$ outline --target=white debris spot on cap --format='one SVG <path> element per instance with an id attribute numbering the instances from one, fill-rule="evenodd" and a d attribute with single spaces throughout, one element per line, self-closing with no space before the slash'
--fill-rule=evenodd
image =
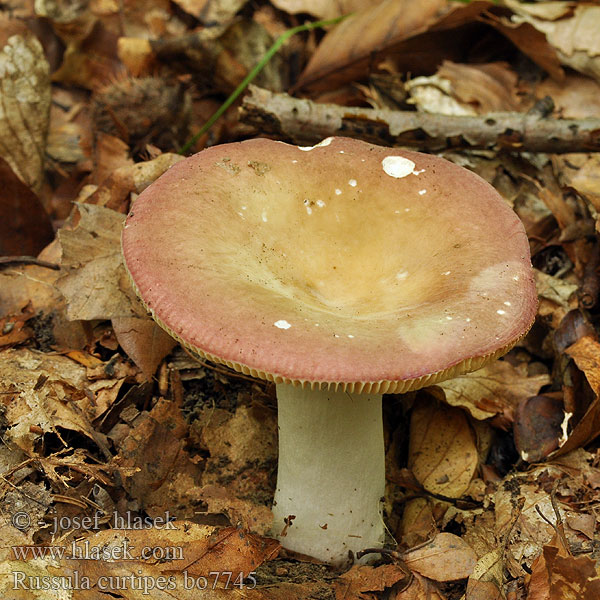
<path id="1" fill-rule="evenodd" d="M 298 162 L 298 160 L 294 160 L 296 159 L 292 160 L 293 165 L 294 164 L 297 164 Z"/>
<path id="2" fill-rule="evenodd" d="M 442 275 L 447 276 L 452 273 L 450 272 L 452 271 L 445 271 L 447 272 L 443 272 Z"/>
<path id="3" fill-rule="evenodd" d="M 421 189 L 423 190 L 419 190 L 418 193 L 419 195 L 423 195 L 428 191 L 425 189 Z"/>
<path id="4" fill-rule="evenodd" d="M 356 187 L 357 185 L 357 181 L 354 179 L 350 179 L 348 182 L 349 185 L 353 187 Z"/>
<path id="5" fill-rule="evenodd" d="M 468 317 L 466 318 L 465 319 L 466 322 L 471 322 L 471 318 Z"/>
<path id="6" fill-rule="evenodd" d="M 416 166 L 414 162 L 401 156 L 387 156 L 382 161 L 383 169 L 385 173 L 394 178 L 402 178 L 407 176 L 414 172 L 415 166 Z"/>
<path id="7" fill-rule="evenodd" d="M 310 207 L 310 203 L 309 199 L 304 199 L 304 201 L 303 202 L 306 208 L 307 214 L 310 215 L 312 214 L 312 208 Z"/>
<path id="8" fill-rule="evenodd" d="M 408 276 L 408 272 L 405 270 L 401 270 L 403 271 L 399 271 L 396 275 L 396 279 L 400 281 L 405 280 Z"/>
<path id="9" fill-rule="evenodd" d="M 497 314 L 501 315 L 505 315 L 506 313 L 506 311 L 502 309 L 499 309 L 495 312 L 497 312 Z"/>
<path id="10" fill-rule="evenodd" d="M 267 217 L 266 210 L 263 210 L 261 216 L 261 218 L 263 222 L 267 222 L 268 221 Z"/>
<path id="11" fill-rule="evenodd" d="M 503 304 L 507 306 L 511 306 L 511 302 L 509 301 L 505 301 Z"/>
<path id="12" fill-rule="evenodd" d="M 342 194 L 342 190 L 338 188 L 335 189 L 335 193 L 336 195 L 340 195 Z"/>
<path id="13" fill-rule="evenodd" d="M 446 319 L 449 320 L 453 320 L 453 317 L 451 316 L 446 316 Z"/>
<path id="14" fill-rule="evenodd" d="M 275 322 L 274 321 L 274 326 L 275 326 L 280 329 L 289 329 L 291 326 L 291 324 L 285 320 L 282 319 Z"/>
<path id="15" fill-rule="evenodd" d="M 328 137 L 323 140 L 317 144 L 313 146 L 307 146 L 303 147 L 298 145 L 298 149 L 304 151 L 310 151 L 314 149 L 314 148 L 323 147 L 330 145 L 334 138 L 332 137 Z"/>
<path id="16" fill-rule="evenodd" d="M 350 334 L 348 334 L 347 337 L 352 339 L 353 337 L 354 339 L 354 335 Z"/>
<path id="17" fill-rule="evenodd" d="M 419 175 L 424 172 L 425 172 L 425 169 L 420 169 L 422 170 L 415 170 L 414 169 L 413 174 L 418 176 Z"/>
<path id="18" fill-rule="evenodd" d="M 326 203 L 322 200 L 320 199 L 316 201 L 317 206 L 322 207 L 326 206 Z"/>

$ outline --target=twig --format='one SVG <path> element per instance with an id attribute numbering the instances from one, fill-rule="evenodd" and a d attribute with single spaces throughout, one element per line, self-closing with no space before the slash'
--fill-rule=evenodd
<path id="1" fill-rule="evenodd" d="M 34 265 L 55 270 L 60 270 L 60 265 L 41 260 L 38 259 L 32 256 L 5 256 L 0 258 L 0 268 L 5 267 L 3 266 L 19 265 L 23 264 L 28 265 Z"/>
<path id="2" fill-rule="evenodd" d="M 544 118 L 537 114 L 509 113 L 494 113 L 478 116 L 452 116 L 414 112 L 362 108 L 316 103 L 306 99 L 296 99 L 286 94 L 276 93 L 251 85 L 240 109 L 240 120 L 254 126 L 262 133 L 273 134 L 300 144 L 313 143 L 333 135 L 353 137 L 389 146 L 409 146 L 431 151 L 438 151 L 450 148 L 478 148 L 500 150 L 562 153 L 569 152 L 600 151 L 600 119 L 587 119 L 575 120 Z"/>

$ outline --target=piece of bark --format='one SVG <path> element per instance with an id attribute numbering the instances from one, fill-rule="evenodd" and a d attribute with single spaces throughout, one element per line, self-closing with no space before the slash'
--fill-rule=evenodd
<path id="1" fill-rule="evenodd" d="M 350 107 L 315 103 L 307 99 L 296 99 L 286 94 L 276 93 L 251 85 L 240 109 L 240 120 L 254 126 L 263 134 L 274 134 L 300 144 L 314 143 L 330 136 L 347 136 L 389 146 L 408 146 L 430 151 L 438 151 L 450 148 L 481 148 L 485 149 L 558 153 L 600 151 L 600 119 L 587 119 L 575 120 L 544 118 L 535 115 L 518 113 L 497 113 L 478 116 L 450 116 L 435 114 Z"/>

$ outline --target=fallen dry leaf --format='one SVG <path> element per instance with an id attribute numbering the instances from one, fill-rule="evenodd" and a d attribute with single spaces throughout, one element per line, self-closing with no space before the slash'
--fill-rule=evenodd
<path id="1" fill-rule="evenodd" d="M 149 413 L 143 412 L 135 417 L 134 426 L 119 446 L 119 453 L 114 462 L 119 470 L 124 470 L 122 476 L 122 485 L 131 497 L 137 500 L 141 509 L 145 510 L 150 514 L 162 514 L 168 509 L 175 515 L 181 517 L 180 508 L 192 505 L 199 497 L 202 470 L 201 466 L 192 461 L 185 447 L 185 437 L 188 426 L 184 421 L 180 411 L 174 409 L 172 402 L 160 399 Z"/>
<path id="2" fill-rule="evenodd" d="M 36 193 L 40 192 L 43 180 L 44 156 L 49 121 L 51 96 L 49 68 L 42 46 L 36 37 L 31 33 L 23 22 L 0 18 L 0 154 L 9 164 L 22 181 Z"/>
<path id="3" fill-rule="evenodd" d="M 515 447 L 524 461 L 531 462 L 536 462 L 541 460 L 558 448 L 563 432 L 562 426 L 565 421 L 565 413 L 562 399 L 541 395 L 523 399 L 517 406 L 513 428 Z"/>
<path id="4" fill-rule="evenodd" d="M 535 93 L 537 98 L 541 99 L 549 95 L 555 103 L 555 113 L 566 119 L 580 119 L 593 117 L 600 118 L 600 84 L 593 79 L 574 73 L 568 73 L 564 82 L 560 83 L 552 79 L 548 78 L 536 86 Z"/>
<path id="5" fill-rule="evenodd" d="M 382 0 L 336 0 L 334 3 L 329 0 L 273 0 L 272 3 L 278 9 L 291 14 L 307 13 L 321 19 L 332 19 L 344 15 L 360 11 L 377 4 Z"/>
<path id="6" fill-rule="evenodd" d="M 503 549 L 498 548 L 481 557 L 477 562 L 469 578 L 467 585 L 466 600 L 501 600 L 503 596 L 502 592 L 503 586 L 504 571 L 503 556 Z"/>
<path id="7" fill-rule="evenodd" d="M 392 586 L 396 583 L 408 577 L 408 573 L 398 565 L 394 564 L 388 564 L 377 567 L 362 565 L 355 565 L 348 571 L 342 574 L 334 583 L 335 596 L 336 600 L 363 600 L 374 597 L 366 594 L 370 592 L 382 591 Z"/>
<path id="8" fill-rule="evenodd" d="M 534 6 L 514 0 L 506 0 L 505 4 L 511 8 L 517 15 L 512 19 L 516 22 L 527 22 L 546 35 L 549 43 L 556 48 L 557 53 L 562 63 L 580 72 L 600 79 L 600 39 L 598 35 L 600 28 L 600 7 L 582 3 L 568 2 L 552 3 L 548 2 Z"/>
<path id="9" fill-rule="evenodd" d="M 53 240 L 54 233 L 50 219 L 38 197 L 29 188 L 13 171 L 8 163 L 0 156 L 0 212 L 3 216 L 0 220 L 0 255 L 19 256 L 26 255 L 35 256 L 48 244 Z M 2 147 L 0 138 L 0 153 Z"/>
<path id="10" fill-rule="evenodd" d="M 595 400 L 590 404 L 585 413 L 570 434 L 567 440 L 557 452 L 556 456 L 564 455 L 572 450 L 586 445 L 600 434 L 600 343 L 589 336 L 584 336 L 565 351 L 573 358 L 578 368 L 584 372 L 587 380 L 596 396 Z"/>
<path id="11" fill-rule="evenodd" d="M 465 374 L 438 384 L 444 391 L 448 405 L 465 407 L 474 418 L 481 420 L 500 414 L 511 415 L 520 401 L 538 393 L 541 387 L 551 382 L 548 375 L 541 375 L 529 376 L 506 361 L 500 360 L 491 363 L 474 372 Z"/>
<path id="12" fill-rule="evenodd" d="M 532 572 L 529 582 L 527 600 L 595 600 L 600 597 L 600 572 L 595 561 L 590 556 L 572 556 L 564 549 L 556 535 L 543 549 L 542 553 L 532 565 Z"/>
<path id="13" fill-rule="evenodd" d="M 403 560 L 410 569 L 429 579 L 437 581 L 454 581 L 467 578 L 472 574 L 477 562 L 477 556 L 470 546 L 459 537 L 450 533 L 439 533 L 432 541 L 415 549 L 404 553 Z"/>
<path id="14" fill-rule="evenodd" d="M 423 398 L 415 406 L 412 413 L 410 431 L 408 466 L 425 489 L 431 492 L 458 499 L 467 491 L 479 462 L 475 435 L 464 412 L 459 409 L 447 406 L 428 398 Z"/>
<path id="15" fill-rule="evenodd" d="M 445 60 L 434 76 L 417 78 L 409 81 L 406 86 L 411 96 L 411 102 L 417 104 L 419 110 L 441 114 L 468 115 L 485 114 L 491 112 L 509 112 L 517 110 L 519 106 L 516 93 L 517 75 L 504 63 L 492 63 L 480 65 L 460 64 Z"/>
<path id="16" fill-rule="evenodd" d="M 50 355 L 25 349 L 9 349 L 0 352 L 0 388 L 3 392 L 0 398 L 5 406 L 7 422 L 11 425 L 6 432 L 6 436 L 26 452 L 33 453 L 37 441 L 46 433 L 54 433 L 66 448 L 68 446 L 62 437 L 61 431 L 73 431 L 85 436 L 92 442 L 104 448 L 106 443 L 102 435 L 95 431 L 85 413 L 78 405 L 78 401 L 85 398 L 86 379 L 85 369 L 68 358 L 55 355 Z"/>
<path id="17" fill-rule="evenodd" d="M 406 0 L 385 0 L 381 3 L 352 15 L 336 26 L 323 40 L 309 62 L 296 87 L 316 86 L 320 80 L 327 78 L 327 87 L 333 87 L 359 78 L 366 73 L 373 60 L 373 54 L 387 50 L 405 39 L 422 33 L 437 20 L 438 12 L 446 6 L 445 0 L 427 0 L 417 3 Z"/>
<path id="18" fill-rule="evenodd" d="M 175 3 L 188 13 L 196 17 L 205 23 L 213 25 L 216 23 L 224 23 L 231 20 L 242 7 L 246 4 L 247 0 L 174 0 Z"/>
<path id="19" fill-rule="evenodd" d="M 390 596 L 390 600 L 445 600 L 445 597 L 439 589 L 437 589 L 437 584 L 423 577 L 417 573 L 413 573 L 413 578 L 409 586 L 405 589 L 400 590 Z"/>
<path id="20" fill-rule="evenodd" d="M 115 335 L 120 345 L 127 354 L 142 371 L 147 380 L 151 379 L 160 363 L 177 344 L 176 340 L 156 324 L 153 320 L 146 317 L 116 317 L 111 320 Z"/>
<path id="21" fill-rule="evenodd" d="M 78 213 L 80 217 L 79 223 L 72 229 L 62 228 L 57 235 L 63 250 L 62 266 L 66 273 L 57 281 L 57 286 L 67 300 L 67 317 L 73 320 L 84 320 L 109 319 L 117 317 L 145 316 L 146 312 L 132 294 L 128 295 L 122 290 L 130 288 L 123 264 L 120 246 L 120 238 L 124 215 L 103 207 L 87 204 L 78 204 Z"/>

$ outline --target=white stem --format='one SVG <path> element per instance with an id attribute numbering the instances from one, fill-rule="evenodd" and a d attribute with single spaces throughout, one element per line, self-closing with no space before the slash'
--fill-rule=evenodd
<path id="1" fill-rule="evenodd" d="M 381 395 L 307 390 L 280 383 L 277 387 L 278 406 L 279 448 L 278 480 L 274 503 L 274 533 L 285 548 L 337 565 L 347 562 L 349 550 L 356 552 L 369 547 L 380 547 L 384 540 L 385 531 L 380 508 L 385 486 L 385 468 Z M 285 521 L 290 514 L 295 516 L 289 527 L 285 528 Z"/>

